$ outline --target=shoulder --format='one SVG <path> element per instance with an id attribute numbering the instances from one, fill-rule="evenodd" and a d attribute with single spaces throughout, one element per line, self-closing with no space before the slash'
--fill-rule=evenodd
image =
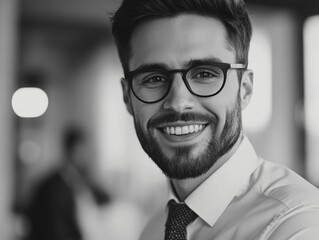
<path id="1" fill-rule="evenodd" d="M 307 239 L 305 235 L 313 236 L 314 233 L 319 234 L 319 190 L 314 186 L 303 178 L 291 170 L 283 166 L 273 163 L 264 160 L 260 166 L 252 176 L 256 189 L 258 189 L 260 198 L 264 200 L 260 201 L 266 205 L 271 202 L 271 205 L 276 211 L 264 231 L 262 239 L 287 239 L 291 236 L 293 236 L 297 239 Z M 300 234 L 301 238 L 297 238 Z"/>
<path id="2" fill-rule="evenodd" d="M 45 203 L 56 204 L 56 202 L 65 202 L 66 199 L 68 199 L 72 198 L 72 194 L 71 190 L 63 180 L 59 173 L 58 172 L 54 172 L 45 178 L 38 186 L 35 190 L 33 197 L 33 201 L 37 202 L 36 204 L 40 203 L 38 202 Z"/>
<path id="3" fill-rule="evenodd" d="M 281 239 L 307 240 L 316 239 L 319 235 L 319 206 L 309 206 L 307 207 L 300 207 L 298 208 L 283 214 L 272 222 L 268 227 L 264 233 L 262 239 L 272 240 Z"/>
<path id="4" fill-rule="evenodd" d="M 278 201 L 279 204 L 282 204 L 289 208 L 294 207 L 301 204 L 305 205 L 310 204 L 319 204 L 319 190 L 314 186 L 306 180 L 293 171 L 286 167 L 278 164 L 263 160 L 260 166 L 256 170 L 252 176 L 252 181 L 256 186 L 261 194 L 266 198 Z"/>
<path id="5" fill-rule="evenodd" d="M 153 240 L 164 239 L 165 224 L 167 216 L 167 215 L 164 209 L 161 211 L 152 218 L 148 223 L 144 229 L 141 235 L 140 240 Z"/>

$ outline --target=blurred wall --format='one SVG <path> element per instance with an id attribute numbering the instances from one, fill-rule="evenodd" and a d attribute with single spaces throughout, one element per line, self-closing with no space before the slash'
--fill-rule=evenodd
<path id="1" fill-rule="evenodd" d="M 304 163 L 305 165 L 303 127 L 300 121 L 303 117 L 302 106 L 303 83 L 302 74 L 302 56 L 300 56 L 302 49 L 301 35 L 302 31 L 302 23 L 298 15 L 294 12 L 286 8 L 280 7 L 279 8 L 257 7 L 251 4 L 250 11 L 252 18 L 253 27 L 261 29 L 266 33 L 270 40 L 272 61 L 272 107 L 271 118 L 266 127 L 257 131 L 248 133 L 257 151 L 262 157 L 289 167 L 300 174 L 304 176 Z M 256 74 L 254 81 L 256 86 L 259 80 Z M 264 57 L 260 56 L 261 65 Z M 264 111 L 261 107 L 259 111 Z M 252 101 L 255 100 L 253 95 Z M 254 113 L 258 116 L 258 112 Z"/>
<path id="2" fill-rule="evenodd" d="M 15 81 L 16 67 L 16 61 L 15 56 L 16 52 L 17 26 L 17 1 L 13 0 L 0 0 L 0 238 L 4 240 L 11 239 L 11 233 L 13 222 L 12 223 L 11 212 L 12 194 L 13 190 L 12 186 L 13 178 L 13 162 L 14 156 L 12 151 L 14 146 L 12 141 L 14 137 L 15 131 L 13 128 L 14 124 L 10 100 Z"/>

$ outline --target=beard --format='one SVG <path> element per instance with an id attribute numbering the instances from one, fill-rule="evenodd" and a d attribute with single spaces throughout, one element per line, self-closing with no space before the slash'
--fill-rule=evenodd
<path id="1" fill-rule="evenodd" d="M 242 120 L 239 94 L 238 94 L 236 103 L 232 110 L 226 113 L 225 123 L 221 134 L 218 136 L 214 133 L 217 128 L 218 119 L 213 115 L 206 115 L 198 113 L 185 113 L 179 114 L 175 112 L 168 112 L 154 119 L 150 119 L 147 125 L 147 134 L 145 133 L 135 120 L 134 122 L 137 135 L 143 149 L 148 155 L 157 165 L 168 178 L 179 179 L 195 178 L 204 174 L 225 154 L 234 146 L 240 136 L 242 125 Z M 205 147 L 198 156 L 194 156 L 193 151 L 199 144 L 192 146 L 187 146 L 177 147 L 173 149 L 173 156 L 168 156 L 162 148 L 155 135 L 156 126 L 160 124 L 173 122 L 175 121 L 181 121 L 206 122 L 209 124 L 211 133 L 210 138 Z"/>

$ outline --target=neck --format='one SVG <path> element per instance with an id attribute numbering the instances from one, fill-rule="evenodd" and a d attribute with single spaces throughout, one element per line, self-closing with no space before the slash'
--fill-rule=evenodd
<path id="1" fill-rule="evenodd" d="M 226 162 L 227 162 L 237 149 L 239 146 L 243 138 L 243 134 L 241 133 L 237 141 L 234 145 L 229 151 L 216 161 L 216 162 L 209 170 L 209 171 L 202 175 L 198 177 L 194 178 L 182 179 L 183 180 L 177 179 L 171 179 L 171 181 L 177 196 L 178 196 L 179 200 L 183 202 L 194 190 L 212 174 L 218 169 Z"/>
<path id="2" fill-rule="evenodd" d="M 61 173 L 66 182 L 75 190 L 78 191 L 80 191 L 86 188 L 87 188 L 87 184 L 86 180 L 76 166 L 73 166 L 75 165 L 71 163 L 67 163 L 63 168 Z"/>

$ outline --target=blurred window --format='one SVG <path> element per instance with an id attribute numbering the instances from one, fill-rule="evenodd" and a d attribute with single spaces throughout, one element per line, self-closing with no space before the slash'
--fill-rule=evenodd
<path id="1" fill-rule="evenodd" d="M 249 64 L 248 68 L 253 70 L 254 74 L 254 92 L 250 103 L 247 107 L 243 112 L 243 121 L 244 127 L 247 131 L 255 133 L 264 130 L 270 122 L 272 113 L 272 61 L 271 42 L 266 32 L 262 31 L 261 29 L 255 28 L 252 37 L 249 55 Z"/>
<path id="2" fill-rule="evenodd" d="M 305 116 L 306 138 L 306 148 L 307 164 L 306 166 L 307 176 L 311 182 L 318 186 L 319 186 L 319 139 L 319 43 L 319 15 L 310 17 L 306 20 L 304 27 L 304 52 L 305 86 Z"/>

